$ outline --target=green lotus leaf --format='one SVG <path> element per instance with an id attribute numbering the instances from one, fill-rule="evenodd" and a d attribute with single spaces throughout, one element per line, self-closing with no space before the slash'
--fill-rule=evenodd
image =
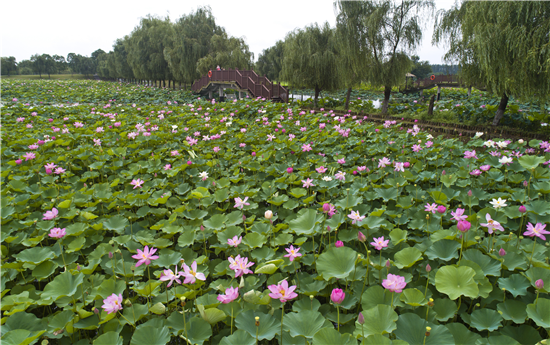
<path id="1" fill-rule="evenodd" d="M 120 235 L 124 234 L 124 230 L 128 225 L 129 227 L 129 220 L 119 215 L 115 215 L 107 220 L 103 224 L 106 229 L 114 231 Z"/>
<path id="2" fill-rule="evenodd" d="M 307 195 L 307 190 L 304 188 L 292 188 L 288 193 L 294 197 L 298 199 L 303 196 Z"/>
<path id="3" fill-rule="evenodd" d="M 391 306 L 380 304 L 367 310 L 363 310 L 362 313 L 365 321 L 363 325 L 359 324 L 356 320 L 355 327 L 355 332 L 352 334 L 356 337 L 364 335 L 366 337 L 370 335 L 377 334 L 381 335 L 391 333 L 396 329 L 396 322 L 398 319 L 398 315 Z"/>
<path id="4" fill-rule="evenodd" d="M 521 343 L 528 344 L 535 344 L 539 343 L 542 339 L 538 331 L 532 326 L 524 324 L 517 326 L 506 326 L 501 329 L 500 332 L 502 334 L 510 337 Z"/>
<path id="5" fill-rule="evenodd" d="M 347 278 L 355 266 L 355 262 L 357 258 L 357 252 L 348 247 L 332 247 L 320 255 L 316 262 L 317 272 L 322 275 L 324 280 L 330 280 L 330 278 L 334 278 L 343 279 Z"/>
<path id="6" fill-rule="evenodd" d="M 131 340 L 130 345 L 163 345 L 167 344 L 170 340 L 170 332 L 167 326 L 162 327 L 143 326 L 141 327 L 137 327 L 135 331 L 132 336 Z"/>
<path id="7" fill-rule="evenodd" d="M 204 221 L 203 224 L 206 228 L 211 229 L 219 230 L 223 228 L 224 226 L 225 221 L 227 221 L 227 216 L 222 214 L 216 214 L 209 218 L 210 219 Z"/>
<path id="8" fill-rule="evenodd" d="M 102 334 L 97 338 L 93 341 L 93 345 L 123 345 L 123 339 L 121 335 L 117 332 L 113 331 L 109 331 Z"/>
<path id="9" fill-rule="evenodd" d="M 165 313 L 166 309 L 166 308 L 162 302 L 158 302 L 152 306 L 149 310 L 152 313 L 157 315 L 161 315 Z"/>
<path id="10" fill-rule="evenodd" d="M 380 304 L 398 306 L 403 305 L 400 301 L 399 294 L 393 294 L 386 291 L 382 286 L 378 285 L 374 285 L 365 290 L 362 296 L 361 301 L 363 310 L 368 310 L 375 307 Z M 393 297 L 393 303 L 391 302 Z"/>
<path id="11" fill-rule="evenodd" d="M 478 264 L 483 271 L 485 275 L 496 276 L 500 276 L 501 264 L 500 262 L 482 253 L 476 249 L 470 249 L 463 252 L 463 259 L 469 260 L 474 262 Z"/>
<path id="12" fill-rule="evenodd" d="M 426 321 L 416 314 L 410 313 L 407 313 L 400 315 L 397 321 L 397 329 L 392 333 L 399 339 L 405 341 L 411 345 L 424 344 L 428 345 L 453 344 L 454 340 L 453 336 L 449 330 L 443 325 L 436 325 Z M 426 327 L 431 327 L 430 336 L 425 337 Z"/>
<path id="13" fill-rule="evenodd" d="M 550 271 L 548 268 L 542 267 L 531 267 L 531 268 L 524 273 L 524 274 L 529 280 L 532 286 L 535 287 L 535 282 L 539 279 L 543 280 L 544 285 L 542 289 L 539 290 L 542 292 L 546 292 L 547 294 L 550 290 Z"/>
<path id="14" fill-rule="evenodd" d="M 476 344 L 478 339 L 482 339 L 480 335 L 471 331 L 461 323 L 449 323 L 444 326 L 452 333 L 456 345 L 465 345 Z"/>
<path id="15" fill-rule="evenodd" d="M 84 245 L 86 241 L 86 238 L 84 237 L 78 237 L 74 239 L 67 245 L 66 253 L 70 253 L 75 252 L 81 250 Z"/>
<path id="16" fill-rule="evenodd" d="M 526 270 L 528 267 L 528 262 L 524 255 L 521 255 L 514 252 L 509 252 L 502 258 L 504 258 L 504 262 L 502 264 L 503 268 L 504 268 L 510 271 L 514 271 L 518 269 L 522 270 Z"/>
<path id="17" fill-rule="evenodd" d="M 62 297 L 67 296 L 72 296 L 76 293 L 77 289 L 83 281 L 84 275 L 81 273 L 74 275 L 71 272 L 67 271 L 56 276 L 53 281 L 52 281 L 46 285 L 43 292 L 40 296 L 42 300 L 46 300 L 52 298 L 54 301 Z"/>
<path id="18" fill-rule="evenodd" d="M 285 194 L 275 197 L 268 201 L 270 203 L 276 206 L 280 206 L 281 205 L 289 200 L 289 197 Z"/>
<path id="19" fill-rule="evenodd" d="M 349 334 L 342 334 L 335 330 L 336 329 L 326 327 L 319 330 L 313 337 L 313 345 L 332 345 L 336 344 L 343 345 L 356 345 L 358 341 Z"/>
<path id="20" fill-rule="evenodd" d="M 358 205 L 362 203 L 363 199 L 362 197 L 351 193 L 347 195 L 342 199 L 338 200 L 335 204 L 335 206 L 344 210 L 348 210 L 357 206 Z"/>
<path id="21" fill-rule="evenodd" d="M 257 233 L 253 232 L 249 232 L 246 236 L 243 237 L 242 243 L 246 245 L 252 249 L 255 248 L 260 248 L 265 244 L 267 243 L 267 237 L 264 235 Z"/>
<path id="22" fill-rule="evenodd" d="M 243 299 L 247 302 L 249 303 L 256 304 L 266 305 L 270 303 L 271 299 L 267 292 L 263 292 L 252 290 L 250 290 L 243 295 Z"/>
<path id="23" fill-rule="evenodd" d="M 408 268 L 412 266 L 417 262 L 422 259 L 422 252 L 418 249 L 414 247 L 409 247 L 404 249 L 403 249 L 398 252 L 394 255 L 395 264 L 399 269 Z"/>
<path id="24" fill-rule="evenodd" d="M 436 242 L 432 244 L 425 253 L 431 261 L 432 260 L 439 259 L 445 261 L 449 261 L 453 259 L 457 259 L 459 253 L 458 249 L 459 249 L 461 245 L 459 242 L 452 240 L 444 239 Z"/>
<path id="25" fill-rule="evenodd" d="M 32 276 L 38 279 L 39 280 L 41 280 L 48 277 L 52 274 L 53 274 L 56 268 L 58 267 L 56 263 L 52 261 L 45 261 L 43 262 L 37 266 L 35 268 L 32 272 Z"/>
<path id="26" fill-rule="evenodd" d="M 473 268 L 463 266 L 459 267 L 451 266 L 444 266 L 437 271 L 435 278 L 436 288 L 439 292 L 447 294 L 452 301 L 462 295 L 473 298 L 476 298 L 479 294 L 479 289 L 477 284 L 473 278 L 476 274 Z"/>
<path id="27" fill-rule="evenodd" d="M 406 230 L 398 229 L 400 228 L 396 228 L 392 230 L 389 235 L 392 242 L 394 246 L 402 242 L 406 241 L 408 233 Z M 395 257 L 394 260 L 396 260 Z"/>
<path id="28" fill-rule="evenodd" d="M 41 247 L 37 246 L 32 248 L 26 249 L 20 252 L 15 257 L 18 261 L 26 263 L 30 263 L 36 265 L 46 261 L 52 259 L 56 256 L 53 250 L 49 247 Z"/>
<path id="29" fill-rule="evenodd" d="M 193 210 L 185 210 L 183 213 L 184 217 L 194 220 L 197 219 L 201 219 L 208 215 L 208 212 L 203 210 L 195 209 Z"/>
<path id="30" fill-rule="evenodd" d="M 317 217 L 317 210 L 307 209 L 295 219 L 289 222 L 289 226 L 291 231 L 292 231 L 298 235 L 310 235 L 315 232 Z"/>
<path id="31" fill-rule="evenodd" d="M 258 340 L 266 339 L 269 340 L 273 339 L 275 335 L 280 333 L 280 321 L 271 315 L 253 311 L 254 310 L 248 310 L 240 313 L 235 319 L 235 324 L 237 328 L 245 331 L 256 339 L 256 331 L 258 331 Z M 255 324 L 255 316 L 259 317 L 260 326 L 256 327 Z"/>
<path id="32" fill-rule="evenodd" d="M 487 330 L 491 332 L 501 327 L 502 316 L 496 311 L 492 309 L 484 308 L 475 310 L 470 316 L 470 325 L 480 331 Z"/>
<path id="33" fill-rule="evenodd" d="M 308 338 L 312 338 L 323 326 L 325 322 L 325 317 L 320 313 L 316 311 L 308 310 L 303 310 L 297 313 L 293 312 L 285 314 L 285 316 L 283 319 L 284 328 L 289 331 L 291 336 L 294 337 L 300 336 Z"/>
<path id="34" fill-rule="evenodd" d="M 408 343 L 404 341 L 397 339 L 391 340 L 385 336 L 376 334 L 365 337 L 361 343 L 361 345 L 408 345 Z"/>
<path id="35" fill-rule="evenodd" d="M 18 329 L 10 331 L 3 334 L 1 338 L 2 345 L 25 345 L 34 344 L 41 335 L 47 331 L 43 331 L 45 330 L 32 332 L 25 329 Z"/>
<path id="36" fill-rule="evenodd" d="M 425 299 L 424 294 L 419 290 L 415 288 L 409 288 L 404 290 L 400 296 L 400 300 L 410 305 L 415 307 L 422 306 L 427 304 L 427 300 Z"/>
<path id="37" fill-rule="evenodd" d="M 220 345 L 252 345 L 256 344 L 256 339 L 253 337 L 248 333 L 242 330 L 236 330 L 232 335 L 224 337 L 220 342 Z"/>
<path id="38" fill-rule="evenodd" d="M 211 325 L 213 325 L 225 319 L 227 316 L 222 310 L 215 308 L 209 308 L 205 309 L 204 306 L 199 304 L 198 306 L 197 304 L 197 309 L 199 310 L 201 317 Z"/>
<path id="39" fill-rule="evenodd" d="M 321 305 L 321 304 L 318 300 L 314 298 L 312 299 L 308 297 L 309 298 L 302 298 L 296 301 L 292 304 L 292 310 L 295 312 L 299 312 L 305 310 L 310 310 L 317 311 Z"/>
<path id="40" fill-rule="evenodd" d="M 527 314 L 525 308 L 525 303 L 515 300 L 508 299 L 504 302 L 497 305 L 497 309 L 502 316 L 506 320 L 511 320 L 518 324 L 524 323 L 526 318 L 527 318 Z"/>
<path id="41" fill-rule="evenodd" d="M 523 296 L 527 294 L 527 288 L 531 285 L 528 279 L 523 276 L 519 274 L 514 274 L 506 278 L 499 278 L 497 281 L 500 288 L 505 288 L 507 292 L 511 293 L 515 297 L 519 296 Z"/>
<path id="42" fill-rule="evenodd" d="M 527 304 L 527 313 L 528 317 L 534 321 L 539 327 L 550 328 L 550 299 L 539 298 L 536 304 Z"/>
<path id="43" fill-rule="evenodd" d="M 79 236 L 85 231 L 88 229 L 89 225 L 85 223 L 73 223 L 75 224 L 71 224 L 66 227 L 66 236 Z"/>
<path id="44" fill-rule="evenodd" d="M 535 169 L 538 165 L 545 162 L 545 158 L 532 155 L 525 155 L 518 158 L 518 160 L 519 164 L 525 169 L 530 171 L 531 170 Z"/>
<path id="45" fill-rule="evenodd" d="M 58 330 L 66 328 L 67 324 L 71 322 L 73 319 L 75 315 L 72 311 L 68 310 L 66 310 L 56 314 L 50 319 L 48 325 L 51 331 L 58 331 Z"/>
<path id="46" fill-rule="evenodd" d="M 438 321 L 445 322 L 456 314 L 457 310 L 457 306 L 455 302 L 449 299 L 435 299 L 433 309 L 436 313 L 436 318 Z"/>

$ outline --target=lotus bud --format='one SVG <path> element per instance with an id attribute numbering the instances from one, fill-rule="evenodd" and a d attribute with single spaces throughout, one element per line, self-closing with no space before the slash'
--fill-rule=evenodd
<path id="1" fill-rule="evenodd" d="M 442 175 L 446 175 L 446 171 L 444 169 L 442 172 Z"/>
<path id="2" fill-rule="evenodd" d="M 246 217 L 244 214 L 242 217 L 243 221 L 247 220 L 246 219 Z"/>
<path id="3" fill-rule="evenodd" d="M 366 237 L 360 230 L 358 233 L 358 239 L 360 242 L 364 242 L 366 241 Z"/>
<path id="4" fill-rule="evenodd" d="M 528 182 L 526 179 L 523 183 L 524 187 L 527 187 L 528 186 Z"/>
<path id="5" fill-rule="evenodd" d="M 459 231 L 464 232 L 468 231 L 471 227 L 471 223 L 469 221 L 463 220 L 458 222 L 457 227 Z"/>
<path id="6" fill-rule="evenodd" d="M 265 212 L 264 217 L 269 220 L 270 218 L 271 220 L 273 216 L 273 212 L 270 210 L 269 210 Z"/>
<path id="7" fill-rule="evenodd" d="M 502 248 L 500 248 L 499 253 L 500 256 L 504 256 L 506 255 L 506 251 Z"/>
<path id="8" fill-rule="evenodd" d="M 338 241 L 335 243 L 335 247 L 343 247 L 344 245 L 342 241 Z"/>
<path id="9" fill-rule="evenodd" d="M 113 253 L 111 252 L 109 252 L 109 258 L 112 259 L 113 257 Z"/>
<path id="10" fill-rule="evenodd" d="M 341 304 L 345 298 L 345 292 L 341 289 L 340 289 L 337 288 L 332 290 L 331 297 L 332 302 L 336 304 Z"/>
<path id="11" fill-rule="evenodd" d="M 468 196 L 471 197 L 472 196 L 472 192 L 470 189 L 468 192 Z"/>
<path id="12" fill-rule="evenodd" d="M 358 320 L 357 320 L 359 324 L 363 325 L 365 320 L 364 321 L 364 317 L 361 311 L 358 316 Z"/>
<path id="13" fill-rule="evenodd" d="M 446 212 L 446 207 L 442 205 L 439 205 L 437 209 L 437 211 L 441 214 L 442 214 Z"/>
<path id="14" fill-rule="evenodd" d="M 201 232 L 202 231 L 204 231 L 204 227 L 202 224 L 200 227 Z"/>
<path id="15" fill-rule="evenodd" d="M 431 271 L 431 267 L 428 263 L 426 266 L 426 271 L 429 272 Z"/>
<path id="16" fill-rule="evenodd" d="M 539 279 L 535 281 L 535 285 L 537 289 L 542 289 L 544 286 L 544 281 L 541 279 Z"/>
<path id="17" fill-rule="evenodd" d="M 130 307 L 132 306 L 132 304 L 130 300 L 128 299 L 127 298 L 124 302 L 125 306 Z"/>
<path id="18" fill-rule="evenodd" d="M 331 230 L 330 226 L 327 226 L 327 231 L 330 232 Z"/>
<path id="19" fill-rule="evenodd" d="M 519 212 L 524 213 L 528 212 L 527 211 L 525 206 L 524 205 L 520 205 L 522 206 L 519 206 Z"/>
<path id="20" fill-rule="evenodd" d="M 99 314 L 99 310 L 96 308 L 94 308 L 93 311 L 95 314 Z"/>

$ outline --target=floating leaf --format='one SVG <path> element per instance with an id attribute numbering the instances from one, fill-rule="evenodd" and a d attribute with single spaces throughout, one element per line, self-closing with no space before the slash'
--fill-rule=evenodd
<path id="1" fill-rule="evenodd" d="M 357 258 L 357 252 L 348 247 L 331 247 L 331 248 L 319 256 L 316 263 L 317 271 L 326 280 L 333 278 L 343 279 L 347 278 L 355 266 L 355 262 Z"/>
<path id="2" fill-rule="evenodd" d="M 459 267 L 449 266 L 444 266 L 438 270 L 435 277 L 437 290 L 448 295 L 450 299 L 454 300 L 463 295 L 468 297 L 475 298 L 479 295 L 479 291 L 477 284 L 473 278 L 476 274 L 474 270 L 470 267 L 463 266 Z"/>

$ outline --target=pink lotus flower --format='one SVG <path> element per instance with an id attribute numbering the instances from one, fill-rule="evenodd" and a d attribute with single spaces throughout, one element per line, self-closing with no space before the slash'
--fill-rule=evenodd
<path id="1" fill-rule="evenodd" d="M 336 288 L 332 290 L 331 297 L 332 302 L 336 304 L 340 304 L 344 301 L 345 297 L 345 293 L 342 289 Z"/>
<path id="2" fill-rule="evenodd" d="M 348 215 L 349 218 L 353 220 L 352 223 L 352 224 L 356 224 L 356 222 L 360 222 L 366 217 L 360 215 L 359 211 L 355 211 L 351 210 L 351 214 Z"/>
<path id="3" fill-rule="evenodd" d="M 311 151 L 312 149 L 311 145 L 309 144 L 303 144 L 302 147 L 303 152 Z"/>
<path id="4" fill-rule="evenodd" d="M 379 251 L 388 246 L 389 240 L 384 240 L 384 236 L 377 238 L 373 238 L 373 242 L 369 243 L 372 245 Z"/>
<path id="5" fill-rule="evenodd" d="M 379 168 L 384 168 L 388 165 L 391 164 L 390 160 L 388 158 L 384 157 L 381 159 L 379 159 L 378 169 Z"/>
<path id="6" fill-rule="evenodd" d="M 47 211 L 44 215 L 43 220 L 52 220 L 57 217 L 58 213 L 58 210 L 56 208 L 52 208 L 52 210 L 51 211 Z"/>
<path id="7" fill-rule="evenodd" d="M 335 247 L 340 248 L 338 247 L 342 247 L 344 246 L 343 242 L 339 240 L 340 241 L 336 241 L 335 246 Z"/>
<path id="8" fill-rule="evenodd" d="M 326 172 L 327 169 L 323 166 L 322 166 L 318 168 L 316 168 L 316 171 L 321 174 L 325 172 Z"/>
<path id="9" fill-rule="evenodd" d="M 188 266 L 184 263 L 182 265 L 183 270 L 184 268 L 184 272 L 180 274 L 184 277 L 185 277 L 184 284 L 194 284 L 197 279 L 202 281 L 206 280 L 206 278 L 204 274 L 199 272 L 197 272 L 197 264 L 195 260 L 190 267 Z"/>
<path id="10" fill-rule="evenodd" d="M 134 189 L 138 188 L 142 188 L 142 184 L 145 182 L 142 180 L 141 181 L 138 177 L 138 179 L 134 179 L 130 184 L 134 186 L 133 190 Z"/>
<path id="11" fill-rule="evenodd" d="M 502 248 L 500 248 L 499 252 L 499 256 L 503 257 L 504 256 L 506 255 L 506 251 Z"/>
<path id="12" fill-rule="evenodd" d="M 104 303 L 102 307 L 108 314 L 115 313 L 118 311 L 123 309 L 122 306 L 122 294 L 117 295 L 113 293 L 112 295 L 103 300 L 103 304 Z"/>
<path id="13" fill-rule="evenodd" d="M 432 203 L 431 206 L 428 202 L 425 206 L 425 211 L 428 212 L 432 212 L 434 215 L 437 211 L 438 205 L 436 203 Z"/>
<path id="14" fill-rule="evenodd" d="M 467 231 L 471 228 L 471 224 L 470 222 L 465 220 L 462 220 L 457 223 L 457 229 L 462 232 L 466 232 Z"/>
<path id="15" fill-rule="evenodd" d="M 237 247 L 242 241 L 242 237 L 243 236 L 239 237 L 237 235 L 232 238 L 227 240 L 228 245 L 235 247 Z"/>
<path id="16" fill-rule="evenodd" d="M 66 234 L 65 228 L 53 228 L 50 230 L 49 237 L 55 238 L 59 238 L 57 239 L 63 238 Z"/>
<path id="17" fill-rule="evenodd" d="M 412 146 L 413 153 L 414 152 L 418 152 L 423 149 L 422 148 L 420 145 L 416 144 Z"/>
<path id="18" fill-rule="evenodd" d="M 217 300 L 223 303 L 223 304 L 227 304 L 231 302 L 239 297 L 238 287 L 236 288 L 230 287 L 225 290 L 225 294 L 217 296 Z"/>
<path id="19" fill-rule="evenodd" d="M 250 205 L 250 203 L 247 203 L 248 197 L 245 197 L 244 200 L 241 200 L 241 198 L 234 198 L 236 204 L 235 204 L 234 208 L 238 208 L 242 210 L 245 205 Z"/>
<path id="20" fill-rule="evenodd" d="M 216 147 L 213 148 L 213 150 L 216 154 L 217 153 L 220 151 L 220 148 L 216 146 Z"/>
<path id="21" fill-rule="evenodd" d="M 475 169 L 469 173 L 471 174 L 469 175 L 478 176 L 482 174 L 482 173 L 479 169 Z"/>
<path id="22" fill-rule="evenodd" d="M 66 171 L 65 169 L 61 167 L 57 167 L 54 172 L 54 173 L 59 175 L 65 173 Z"/>
<path id="23" fill-rule="evenodd" d="M 171 270 L 169 269 L 165 269 L 159 279 L 161 281 L 170 281 L 170 283 L 168 283 L 167 287 L 170 287 L 173 283 L 175 281 L 181 284 L 181 280 L 178 278 L 182 275 L 182 271 L 178 273 L 178 269 L 176 264 L 175 273 Z"/>
<path id="24" fill-rule="evenodd" d="M 35 158 L 36 158 L 36 157 L 35 153 L 31 152 L 27 152 L 23 157 L 25 158 L 25 161 L 31 160 Z"/>
<path id="25" fill-rule="evenodd" d="M 536 236 L 542 239 L 542 240 L 546 240 L 545 234 L 550 234 L 550 232 L 549 232 L 545 230 L 546 226 L 546 224 L 538 223 L 534 226 L 529 222 L 527 225 L 527 231 L 522 234 L 525 236 L 529 236 L 531 237 Z"/>
<path id="26" fill-rule="evenodd" d="M 312 184 L 313 180 L 309 178 L 305 179 L 307 180 L 301 180 L 302 184 L 303 182 L 303 186 L 304 188 L 308 188 L 314 186 L 316 185 Z"/>
<path id="27" fill-rule="evenodd" d="M 360 242 L 364 242 L 366 241 L 366 237 L 360 230 L 358 233 L 358 239 Z"/>
<path id="28" fill-rule="evenodd" d="M 167 164 L 164 166 L 164 170 L 166 170 L 164 171 L 171 170 L 171 164 Z"/>
<path id="29" fill-rule="evenodd" d="M 481 170 L 486 172 L 486 171 L 490 170 L 491 166 L 492 165 L 484 165 L 480 166 L 480 168 Z"/>
<path id="30" fill-rule="evenodd" d="M 486 217 L 487 223 L 481 223 L 480 226 L 487 227 L 488 229 L 489 234 L 492 234 L 495 229 L 497 230 L 504 231 L 504 229 L 500 224 L 500 223 L 492 219 L 490 214 L 488 213 L 487 212 Z"/>
<path id="31" fill-rule="evenodd" d="M 247 268 L 250 267 L 255 264 L 253 263 L 255 262 L 248 262 L 248 258 L 247 257 L 241 258 L 240 255 L 236 255 L 238 256 L 234 259 L 230 256 L 228 259 L 230 263 L 229 268 L 235 271 L 235 278 L 236 278 L 243 275 L 244 274 L 248 274 L 253 273 L 252 271 Z"/>
<path id="32" fill-rule="evenodd" d="M 288 167 L 286 171 L 288 172 L 286 173 L 290 173 L 289 174 L 293 172 L 293 168 L 292 167 Z"/>
<path id="33" fill-rule="evenodd" d="M 446 207 L 442 205 L 439 205 L 437 209 L 438 213 L 442 214 L 446 212 Z"/>
<path id="34" fill-rule="evenodd" d="M 22 164 L 22 160 L 21 159 L 17 159 L 16 161 L 15 159 L 15 163 L 18 165 Z"/>
<path id="35" fill-rule="evenodd" d="M 341 164 L 345 164 L 345 159 L 339 159 L 338 158 L 337 163 Z"/>
<path id="36" fill-rule="evenodd" d="M 240 147 L 244 147 L 247 145 L 244 143 L 240 143 L 239 145 Z"/>
<path id="37" fill-rule="evenodd" d="M 405 278 L 401 276 L 392 274 L 388 274 L 387 279 L 384 279 L 382 282 L 383 287 L 392 292 L 394 292 L 401 293 L 403 289 L 406 285 Z"/>
<path id="38" fill-rule="evenodd" d="M 366 166 L 358 166 L 357 171 L 361 172 L 362 171 L 366 170 Z"/>
<path id="39" fill-rule="evenodd" d="M 465 210 L 461 208 L 457 208 L 457 209 L 455 212 L 451 211 L 451 215 L 453 216 L 452 220 L 459 221 L 466 220 L 468 216 L 466 215 L 464 215 Z"/>
<path id="40" fill-rule="evenodd" d="M 294 291 L 297 287 L 295 286 L 288 287 L 288 281 L 284 280 L 277 285 L 272 285 L 268 286 L 268 289 L 272 292 L 268 295 L 274 299 L 278 299 L 283 303 L 294 298 L 298 296 Z"/>
<path id="41" fill-rule="evenodd" d="M 138 261 L 135 266 L 136 268 L 140 266 L 140 265 L 144 263 L 148 266 L 150 264 L 152 260 L 156 260 L 160 257 L 152 255 L 157 251 L 157 249 L 152 247 L 150 251 L 148 247 L 149 246 L 145 246 L 144 250 L 137 249 L 137 254 L 136 254 L 131 257 L 138 260 Z"/>
<path id="42" fill-rule="evenodd" d="M 292 247 L 294 246 L 292 244 L 290 248 L 285 248 L 285 250 L 289 253 L 286 255 L 284 255 L 284 257 L 288 257 L 291 262 L 294 261 L 295 258 L 298 257 L 303 256 L 301 255 L 303 254 L 299 253 L 300 247 L 296 248 Z"/>
<path id="43" fill-rule="evenodd" d="M 476 155 L 476 151 L 474 150 L 470 151 L 465 151 L 464 156 L 465 159 L 468 159 L 473 158 L 478 159 L 478 157 Z"/>
<path id="44" fill-rule="evenodd" d="M 399 171 L 404 172 L 404 163 L 400 162 L 396 162 L 394 166 L 395 166 L 394 171 Z"/>
<path id="45" fill-rule="evenodd" d="M 335 178 L 338 180 L 345 181 L 345 177 L 346 173 L 341 171 L 337 171 L 339 172 L 335 174 Z"/>

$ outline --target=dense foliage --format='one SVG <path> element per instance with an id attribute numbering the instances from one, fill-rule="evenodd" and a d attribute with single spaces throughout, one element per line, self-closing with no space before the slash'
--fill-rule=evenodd
<path id="1" fill-rule="evenodd" d="M 181 102 L 177 95 L 157 89 L 146 90 L 157 94 L 143 98 L 144 89 L 104 83 L 3 83 L 1 176 L 2 344 L 34 344 L 45 338 L 60 344 L 183 344 L 276 344 L 409 344 L 534 344 L 547 337 L 550 329 L 550 271 L 546 224 L 550 222 L 549 179 L 550 143 L 538 141 L 484 141 L 482 132 L 467 143 L 454 139 L 434 138 L 416 128 L 405 129 L 390 121 L 377 127 L 365 117 L 339 116 L 330 111 L 303 111 L 295 105 L 269 103 L 261 99 L 220 103 L 194 99 Z M 72 96 L 69 105 L 48 104 Z M 91 86 L 98 94 L 88 96 Z M 52 94 L 43 94 L 45 85 Z"/>

